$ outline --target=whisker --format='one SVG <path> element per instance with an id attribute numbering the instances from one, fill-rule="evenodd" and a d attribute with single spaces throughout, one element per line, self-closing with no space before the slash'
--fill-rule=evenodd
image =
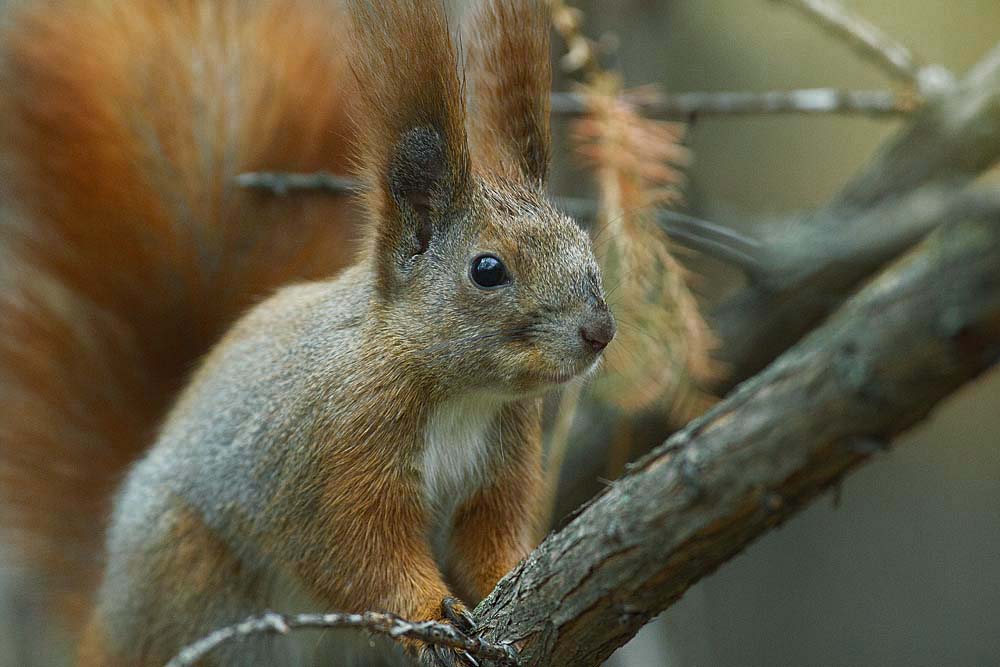
<path id="1" fill-rule="evenodd" d="M 611 225 L 637 213 L 650 209 L 657 208 L 657 204 L 646 204 L 622 209 L 621 213 L 605 222 L 601 227 L 597 234 L 592 234 L 592 243 L 595 248 L 599 247 L 598 241 L 603 234 Z"/>
<path id="2" fill-rule="evenodd" d="M 620 288 L 625 285 L 635 271 L 635 269 L 630 269 L 620 276 L 620 278 L 614 287 L 609 290 L 607 290 L 605 296 L 606 300 L 610 300 L 610 297 Z"/>
<path id="3" fill-rule="evenodd" d="M 615 318 L 618 325 L 632 331 L 639 333 L 647 337 L 651 341 L 661 346 L 664 342 L 663 340 L 659 339 L 639 325 L 621 318 Z"/>

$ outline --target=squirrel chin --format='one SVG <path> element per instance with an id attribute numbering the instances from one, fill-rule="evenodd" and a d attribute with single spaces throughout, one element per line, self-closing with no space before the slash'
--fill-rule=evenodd
<path id="1" fill-rule="evenodd" d="M 591 379 L 600 367 L 604 355 L 598 354 L 591 360 L 552 374 L 537 375 L 532 378 L 532 387 L 517 393 L 515 398 L 526 398 L 539 397 L 557 388 L 576 382 L 583 383 Z"/>

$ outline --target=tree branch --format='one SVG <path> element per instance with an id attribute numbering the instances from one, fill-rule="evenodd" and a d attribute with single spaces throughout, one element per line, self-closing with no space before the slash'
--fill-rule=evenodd
<path id="1" fill-rule="evenodd" d="M 922 66 L 906 46 L 894 39 L 868 20 L 849 10 L 836 0 L 771 0 L 774 2 L 787 5 L 798 10 L 814 23 L 844 42 L 864 58 L 876 64 L 892 78 L 914 85 L 923 93 L 928 94 L 946 88 L 953 80 L 952 75 L 941 66 Z"/>
<path id="2" fill-rule="evenodd" d="M 765 254 L 760 240 L 729 227 L 715 223 L 687 214 L 667 209 L 658 209 L 655 213 L 656 219 L 673 242 L 688 249 L 719 259 L 739 269 L 752 278 L 762 274 L 766 268 L 760 264 Z M 597 204 L 593 200 L 570 197 L 556 197 L 554 201 L 559 208 L 576 219 L 588 222 L 592 221 L 597 212 Z"/>
<path id="3" fill-rule="evenodd" d="M 732 368 L 730 384 L 747 379 L 811 329 L 863 280 L 885 263 L 913 245 L 951 213 L 951 206 L 963 205 L 959 198 L 962 190 L 1000 159 L 1000 47 L 996 48 L 946 95 L 928 103 L 898 135 L 889 141 L 828 205 L 817 211 L 761 230 L 761 241 L 766 254 L 759 262 L 767 274 L 718 307 L 712 316 L 721 340 L 722 359 Z"/>
<path id="4" fill-rule="evenodd" d="M 476 611 L 486 640 L 517 643 L 521 665 L 596 665 L 690 587 L 767 530 L 785 520 L 900 433 L 920 420 L 941 400 L 1000 359 L 1000 217 L 985 223 L 961 223 L 942 230 L 848 301 L 833 318 L 700 419 L 693 422 L 639 462 L 506 577 Z"/>
<path id="5" fill-rule="evenodd" d="M 887 141 L 832 201 L 816 211 L 758 228 L 760 242 L 753 254 L 758 271 L 748 285 L 715 307 L 711 313 L 711 323 L 720 340 L 718 356 L 730 372 L 714 389 L 721 395 L 754 375 L 827 317 L 849 294 L 887 262 L 900 255 L 948 219 L 966 216 L 981 217 L 997 210 L 997 191 L 964 192 L 965 188 L 1000 159 L 1000 49 L 999 45 L 946 94 L 929 101 L 896 136 Z M 558 512 L 567 513 L 597 490 L 596 478 L 604 474 L 604 453 L 609 435 L 607 409 L 592 400 L 579 414 L 590 419 L 574 426 L 574 446 L 567 456 L 567 466 L 573 471 L 563 479 L 580 480 L 560 490 Z M 648 451 L 668 429 L 661 416 L 647 415 L 634 446 L 637 453 Z"/>
<path id="6" fill-rule="evenodd" d="M 643 101 L 635 103 L 644 115 L 657 118 L 688 119 L 710 116 L 771 115 L 776 114 L 805 114 L 809 115 L 830 114 L 861 115 L 876 118 L 891 118 L 908 114 L 918 107 L 915 99 L 888 91 L 848 91 L 828 88 L 782 91 L 753 92 L 749 91 L 696 92 L 668 94 L 654 101 Z M 580 117 L 587 114 L 586 104 L 580 94 L 568 92 L 553 92 L 551 98 L 552 114 Z"/>

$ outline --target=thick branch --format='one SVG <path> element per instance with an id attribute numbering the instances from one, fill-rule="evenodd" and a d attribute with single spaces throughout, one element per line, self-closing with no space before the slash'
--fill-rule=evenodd
<path id="1" fill-rule="evenodd" d="M 679 432 L 637 464 L 558 533 L 553 534 L 476 609 L 487 640 L 519 643 L 522 665 L 596 665 L 690 587 L 767 530 L 786 519 L 901 432 L 920 420 L 939 402 L 1000 358 L 1000 218 L 986 223 L 965 223 L 944 228 L 847 302 L 833 318 L 707 414 Z"/>
<path id="2" fill-rule="evenodd" d="M 636 103 L 645 115 L 660 118 L 687 119 L 709 116 L 723 116 L 797 114 L 815 115 L 820 114 L 862 115 L 877 118 L 889 118 L 904 115 L 915 110 L 916 100 L 887 91 L 849 91 L 827 88 L 783 91 L 754 92 L 750 91 L 697 92 L 669 94 L 655 101 Z M 588 112 L 584 99 L 577 93 L 559 92 L 551 94 L 552 113 L 557 115 L 582 116 Z"/>

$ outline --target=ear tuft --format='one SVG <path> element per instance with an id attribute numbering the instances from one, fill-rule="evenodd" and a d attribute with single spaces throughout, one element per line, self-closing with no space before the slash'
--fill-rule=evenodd
<path id="1" fill-rule="evenodd" d="M 470 46 L 468 58 L 474 105 L 471 133 L 477 157 L 491 169 L 540 186 L 546 183 L 550 158 L 550 134 L 549 125 L 551 74 L 550 51 L 550 10 L 546 0 L 480 0 L 465 26 Z"/>
<path id="2" fill-rule="evenodd" d="M 358 176 L 364 185 L 364 203 L 376 227 L 369 244 L 376 261 L 379 286 L 390 292 L 399 280 L 402 262 L 424 250 L 447 211 L 464 207 L 470 188 L 470 162 L 465 125 L 465 105 L 455 52 L 441 0 L 347 0 L 353 28 L 352 66 L 356 76 L 360 103 L 354 114 L 359 136 Z"/>

